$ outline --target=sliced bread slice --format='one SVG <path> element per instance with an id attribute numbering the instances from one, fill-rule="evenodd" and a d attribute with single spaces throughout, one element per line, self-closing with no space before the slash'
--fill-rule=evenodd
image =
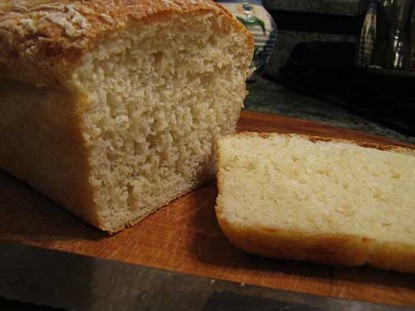
<path id="1" fill-rule="evenodd" d="M 241 133 L 223 138 L 219 141 L 219 161 L 218 184 L 219 192 L 216 209 L 218 221 L 224 233 L 237 248 L 263 256 L 349 266 L 358 266 L 368 264 L 374 267 L 405 272 L 415 272 L 415 151 L 403 148 L 338 140 L 288 134 Z"/>

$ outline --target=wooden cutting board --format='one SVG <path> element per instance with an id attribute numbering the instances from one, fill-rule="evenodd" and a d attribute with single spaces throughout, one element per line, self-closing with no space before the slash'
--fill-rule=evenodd
<path id="1" fill-rule="evenodd" d="M 256 285 L 313 294 L 365 301 L 415 307 L 415 275 L 382 271 L 368 268 L 341 268 L 286 261 L 265 259 L 244 253 L 236 249 L 226 240 L 217 224 L 214 213 L 215 200 L 217 192 L 215 181 L 175 201 L 135 226 L 113 236 L 108 235 L 93 228 L 74 217 L 43 196 L 7 174 L 0 172 L 0 239 L 20 242 L 43 247 L 138 264 Z M 390 141 L 386 139 L 296 119 L 250 112 L 243 112 L 238 130 L 250 130 L 270 132 L 292 132 L 344 138 L 406 146 L 404 144 Z"/>

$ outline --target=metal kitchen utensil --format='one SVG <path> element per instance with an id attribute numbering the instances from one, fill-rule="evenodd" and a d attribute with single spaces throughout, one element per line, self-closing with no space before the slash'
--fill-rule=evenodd
<path id="1" fill-rule="evenodd" d="M 364 4 L 361 4 L 364 14 L 364 18 L 358 51 L 358 65 L 361 67 L 374 67 L 396 69 L 415 70 L 415 0 L 362 0 Z"/>
<path id="2" fill-rule="evenodd" d="M 203 310 L 285 310 L 298 311 L 302 310 L 375 311 L 410 310 L 402 308 L 300 294 L 217 280 L 141 266 L 35 247 L 26 245 L 0 241 L 0 297 L 16 303 L 28 303 L 66 310 Z"/>

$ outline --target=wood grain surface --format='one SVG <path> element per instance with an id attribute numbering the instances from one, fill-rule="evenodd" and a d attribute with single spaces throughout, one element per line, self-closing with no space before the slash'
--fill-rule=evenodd
<path id="1" fill-rule="evenodd" d="M 215 200 L 217 192 L 215 182 L 209 184 L 180 198 L 133 227 L 111 236 L 97 230 L 79 220 L 43 196 L 7 174 L 0 171 L 0 239 L 93 256 L 216 278 L 292 291 L 365 301 L 415 307 L 415 275 L 390 272 L 366 268 L 344 268 L 286 261 L 265 259 L 244 253 L 234 248 L 225 238 L 217 224 L 214 212 Z M 362 141 L 378 142 L 405 146 L 405 144 L 394 142 L 381 138 L 300 120 L 279 116 L 274 116 L 244 111 L 238 129 L 271 132 L 290 132 L 356 139 Z"/>

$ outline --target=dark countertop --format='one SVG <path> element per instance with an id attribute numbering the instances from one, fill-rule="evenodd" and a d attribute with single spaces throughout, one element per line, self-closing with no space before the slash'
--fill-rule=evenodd
<path id="1" fill-rule="evenodd" d="M 245 102 L 245 109 L 272 114 L 284 115 L 317 122 L 329 124 L 334 126 L 363 132 L 380 136 L 399 141 L 415 144 L 415 137 L 404 135 L 393 130 L 387 127 L 359 116 L 345 109 L 316 98 L 302 94 L 298 92 L 274 82 L 261 78 L 255 82 L 248 84 L 248 89 L 250 93 Z"/>
<path id="2" fill-rule="evenodd" d="M 354 15 L 358 14 L 359 10 L 359 0 L 263 0 L 264 5 L 269 9 L 289 11 L 300 12 L 304 12 L 321 14 L 340 15 Z"/>

